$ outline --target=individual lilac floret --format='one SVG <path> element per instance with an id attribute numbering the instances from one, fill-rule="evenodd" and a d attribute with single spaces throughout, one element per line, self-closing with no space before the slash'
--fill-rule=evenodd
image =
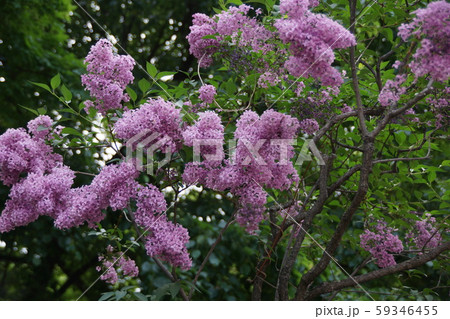
<path id="1" fill-rule="evenodd" d="M 450 4 L 446 1 L 436 1 L 428 4 L 426 8 L 417 10 L 413 12 L 416 16 L 410 24 L 402 24 L 399 28 L 399 34 L 405 42 L 411 37 L 421 40 L 420 47 L 413 56 L 413 60 L 409 65 L 413 73 L 418 77 L 430 74 L 435 81 L 446 82 L 450 76 L 450 26 L 449 22 L 450 12 Z"/>
<path id="2" fill-rule="evenodd" d="M 392 253 L 399 253 L 403 251 L 403 245 L 397 235 L 391 234 L 395 229 L 388 227 L 384 221 L 379 221 L 375 227 L 374 231 L 370 231 L 369 229 L 365 229 L 364 233 L 360 235 L 361 243 L 361 247 L 370 253 L 376 259 L 376 263 L 379 267 L 384 268 L 395 265 L 396 263 Z"/>
<path id="3" fill-rule="evenodd" d="M 123 117 L 114 124 L 114 130 L 117 137 L 126 141 L 134 138 L 133 148 L 137 147 L 138 143 L 148 138 L 153 134 L 158 134 L 152 140 L 148 142 L 145 148 L 155 144 L 164 138 L 168 139 L 159 147 L 163 153 L 173 152 L 179 149 L 182 145 L 181 126 L 181 120 L 180 109 L 176 108 L 174 104 L 159 98 L 157 99 L 150 99 L 137 109 L 124 112 Z"/>
<path id="4" fill-rule="evenodd" d="M 86 109 L 94 107 L 102 114 L 106 114 L 108 110 L 123 108 L 121 103 L 129 101 L 129 97 L 124 91 L 127 85 L 134 80 L 132 73 L 135 63 L 134 59 L 127 55 L 117 55 L 113 53 L 113 47 L 112 43 L 105 39 L 101 39 L 95 45 L 91 47 L 90 51 L 85 60 L 87 64 L 87 69 L 88 73 L 81 76 L 82 83 L 89 92 L 94 100 L 85 102 Z"/>
<path id="5" fill-rule="evenodd" d="M 315 119 L 306 119 L 300 122 L 300 129 L 304 132 L 311 135 L 312 134 L 319 130 L 319 125 Z"/>
<path id="6" fill-rule="evenodd" d="M 213 102 L 216 94 L 216 88 L 212 85 L 202 85 L 199 90 L 199 97 L 203 102 L 208 103 L 208 104 Z"/>
<path id="7" fill-rule="evenodd" d="M 406 238 L 411 239 L 415 245 L 417 249 L 421 250 L 427 248 L 435 248 L 442 242 L 442 237 L 438 230 L 436 226 L 436 219 L 428 213 L 422 220 L 416 222 L 413 229 L 406 235 Z"/>

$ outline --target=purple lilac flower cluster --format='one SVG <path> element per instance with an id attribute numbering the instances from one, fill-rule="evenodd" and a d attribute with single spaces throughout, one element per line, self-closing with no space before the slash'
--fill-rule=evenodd
<path id="1" fill-rule="evenodd" d="M 129 97 L 124 91 L 127 85 L 134 80 L 132 73 L 135 63 L 134 59 L 127 55 L 115 55 L 112 50 L 113 44 L 105 39 L 101 39 L 95 45 L 91 47 L 90 51 L 85 60 L 87 64 L 87 69 L 88 73 L 81 76 L 82 83 L 90 93 L 91 97 L 95 99 L 94 101 L 85 101 L 86 109 L 93 107 L 97 109 L 101 114 L 105 114 L 109 110 L 122 108 L 122 102 L 129 102 Z"/>
<path id="2" fill-rule="evenodd" d="M 450 120 L 450 87 L 446 87 L 445 89 L 440 92 L 440 94 L 434 97 L 430 97 L 425 100 L 432 106 L 431 110 L 435 115 L 436 120 L 435 124 L 437 128 L 445 128 L 449 126 Z"/>
<path id="3" fill-rule="evenodd" d="M 344 113 L 348 113 L 352 111 L 353 110 L 352 107 L 351 107 L 346 104 L 345 103 L 341 109 L 341 112 Z"/>
<path id="4" fill-rule="evenodd" d="M 124 140 L 128 140 L 142 133 L 148 132 L 148 134 L 140 138 L 133 147 L 137 146 L 138 142 L 143 140 L 153 134 L 158 133 L 160 137 L 153 139 L 149 145 L 156 143 L 163 138 L 169 138 L 160 147 L 161 151 L 166 152 L 173 152 L 179 149 L 182 145 L 181 124 L 181 120 L 180 109 L 176 108 L 174 104 L 161 98 L 156 99 L 150 99 L 137 109 L 125 111 L 123 115 L 114 125 L 114 130 L 117 137 Z"/>
<path id="5" fill-rule="evenodd" d="M 265 72 L 259 77 L 258 82 L 257 81 L 259 87 L 264 88 L 268 88 L 269 86 L 273 86 L 280 82 L 279 76 L 276 73 L 268 71 L 266 72 Z"/>
<path id="6" fill-rule="evenodd" d="M 442 240 L 442 237 L 438 230 L 436 226 L 436 219 L 429 214 L 425 214 L 424 218 L 421 220 L 416 222 L 413 229 L 408 233 L 406 235 L 406 239 L 410 239 L 414 244 L 417 249 L 421 250 L 427 248 L 434 248 L 438 246 Z"/>
<path id="7" fill-rule="evenodd" d="M 267 52 L 273 47 L 266 42 L 272 35 L 270 31 L 266 30 L 264 26 L 258 22 L 256 18 L 251 18 L 247 15 L 252 8 L 247 5 L 241 5 L 238 7 L 231 7 L 227 10 L 215 15 L 211 18 L 203 14 L 198 13 L 193 15 L 193 24 L 190 28 L 190 33 L 187 37 L 190 47 L 190 53 L 200 60 L 200 67 L 207 67 L 211 65 L 213 61 L 212 55 L 226 44 L 225 38 L 227 38 L 231 45 L 242 48 L 247 47 L 256 52 L 260 51 Z M 206 36 L 215 36 L 215 38 L 203 38 Z"/>
<path id="8" fill-rule="evenodd" d="M 323 125 L 332 115 L 336 113 L 336 106 L 332 103 L 333 97 L 339 95 L 339 87 L 331 86 L 318 91 L 308 91 L 304 92 L 303 89 L 305 86 L 303 82 L 298 82 L 296 93 L 298 97 L 293 104 L 291 108 L 291 114 L 292 114 L 301 119 L 314 119 L 314 121 Z"/>
<path id="9" fill-rule="evenodd" d="M 92 228 L 106 216 L 101 212 L 109 207 L 113 210 L 125 209 L 133 198 L 137 201 L 136 222 L 151 233 L 146 237 L 146 249 L 150 256 L 158 256 L 174 265 L 187 269 L 192 265 L 185 245 L 189 239 L 187 229 L 169 222 L 166 216 L 157 216 L 167 209 L 163 194 L 154 185 L 141 186 L 136 180 L 139 174 L 133 163 L 126 162 L 105 166 L 89 185 L 72 188 L 75 173 L 68 167 L 62 164 L 62 158 L 53 153 L 51 148 L 45 144 L 43 139 L 48 133 L 33 138 L 23 129 L 9 130 L 0 137 L 1 163 L 1 182 L 12 186 L 5 208 L 0 217 L 0 233 L 10 231 L 16 227 L 28 225 L 42 215 L 51 216 L 55 221 L 55 226 L 59 228 L 76 227 L 86 222 Z M 133 261 L 121 258 L 117 263 L 125 275 L 138 275 Z M 39 118 L 29 122 L 30 131 L 34 131 L 38 124 L 48 128 L 52 125 L 47 118 Z M 111 267 L 103 276 L 106 281 L 113 283 L 117 281 L 117 270 Z M 104 267 L 108 268 L 113 262 L 105 259 Z M 27 177 L 19 178 L 25 172 Z"/>
<path id="10" fill-rule="evenodd" d="M 186 183 L 199 183 L 217 191 L 229 190 L 234 195 L 238 197 L 241 208 L 237 215 L 237 221 L 250 232 L 254 232 L 263 218 L 264 208 L 266 201 L 266 193 L 263 187 L 281 189 L 287 189 L 293 182 L 298 181 L 298 175 L 290 160 L 294 154 L 292 145 L 273 144 L 274 140 L 291 140 L 295 138 L 299 127 L 298 120 L 290 116 L 271 110 L 267 110 L 260 117 L 254 111 L 246 111 L 239 119 L 236 126 L 235 137 L 237 141 L 236 149 L 232 158 L 220 162 L 193 162 L 186 165 L 183 178 Z M 188 128 L 186 134 L 189 138 L 194 130 L 200 136 L 217 136 L 223 133 L 223 128 L 218 120 L 212 125 L 203 125 L 196 123 L 196 129 Z M 285 151 L 287 157 L 282 161 L 279 155 Z M 260 156 L 255 156 L 250 149 L 253 149 Z"/>
<path id="11" fill-rule="evenodd" d="M 107 283 L 114 284 L 118 282 L 120 273 L 124 276 L 133 277 L 137 277 L 139 274 L 139 270 L 134 260 L 126 256 L 120 256 L 120 253 L 114 253 L 114 249 L 110 244 L 107 248 L 108 256 L 99 256 L 98 260 L 102 262 L 102 266 L 97 266 L 96 269 L 99 272 L 105 272 L 99 278 Z"/>
<path id="12" fill-rule="evenodd" d="M 200 155 L 216 155 L 219 162 L 220 163 L 224 157 L 223 147 L 224 139 L 224 128 L 218 115 L 212 111 L 207 111 L 199 113 L 199 118 L 194 125 L 187 127 L 182 133 L 185 145 L 193 147 L 196 140 L 200 144 L 202 140 L 205 141 L 205 145 L 200 145 Z"/>
<path id="13" fill-rule="evenodd" d="M 397 235 L 391 233 L 395 230 L 387 226 L 386 222 L 382 221 L 379 221 L 374 230 L 365 229 L 364 233 L 360 235 L 361 243 L 361 247 L 367 251 L 371 253 L 372 257 L 376 258 L 376 263 L 379 267 L 383 268 L 395 265 L 396 263 L 394 257 L 391 253 L 400 253 L 403 249 L 403 245 L 401 241 Z"/>
<path id="14" fill-rule="evenodd" d="M 313 134 L 317 131 L 319 130 L 319 125 L 315 119 L 305 119 L 298 124 L 300 124 L 300 128 L 304 133 L 309 134 Z"/>
<path id="15" fill-rule="evenodd" d="M 287 14 L 287 18 L 279 18 L 274 24 L 279 32 L 271 32 L 256 18 L 251 18 L 247 15 L 252 8 L 246 4 L 238 7 L 231 7 L 227 10 L 215 15 L 211 18 L 202 14 L 195 14 L 188 38 L 191 53 L 198 59 L 201 67 L 206 67 L 211 65 L 213 61 L 213 55 L 217 53 L 229 62 L 232 69 L 236 68 L 247 73 L 261 73 L 258 83 L 259 87 L 267 88 L 275 85 L 288 73 L 295 76 L 312 77 L 321 81 L 323 85 L 340 86 L 343 80 L 338 71 L 330 65 L 334 62 L 334 49 L 345 48 L 356 44 L 354 36 L 339 24 L 321 14 L 314 14 L 309 10 L 320 3 L 316 0 L 282 0 L 280 4 L 280 13 Z M 278 39 L 289 45 L 289 50 L 281 46 L 274 45 Z M 271 51 L 276 51 L 272 56 L 267 54 Z"/>
<path id="16" fill-rule="evenodd" d="M 100 222 L 105 216 L 102 211 L 110 206 L 112 210 L 118 210 L 126 208 L 131 198 L 135 197 L 136 190 L 140 185 L 134 180 L 140 175 L 133 163 L 123 162 L 119 164 L 109 165 L 103 168 L 97 176 L 96 175 L 91 184 L 76 188 L 70 189 L 66 199 L 68 208 L 60 212 L 55 221 L 55 226 L 59 228 L 67 228 L 76 227 L 86 222 L 90 227 L 94 227 L 96 223 Z"/>
<path id="17" fill-rule="evenodd" d="M 216 88 L 212 85 L 202 85 L 199 90 L 199 97 L 203 102 L 208 103 L 208 104 L 213 102 L 216 94 Z"/>
<path id="18" fill-rule="evenodd" d="M 405 74 L 401 74 L 396 76 L 394 80 L 388 80 L 379 95 L 378 100 L 381 106 L 385 107 L 395 105 L 399 100 L 401 96 L 406 93 L 406 88 L 401 86 L 405 82 L 407 78 Z"/>
<path id="19" fill-rule="evenodd" d="M 310 76 L 316 79 L 320 79 L 323 85 L 340 86 L 343 82 L 342 78 L 339 72 L 331 66 L 335 59 L 333 49 L 345 48 L 356 45 L 355 37 L 347 30 L 336 22 L 321 14 L 312 13 L 309 9 L 314 6 L 318 5 L 318 1 L 300 0 L 280 0 L 280 12 L 287 15 L 287 18 L 281 18 L 274 24 L 282 41 L 290 44 L 289 50 L 292 55 L 286 60 L 285 67 L 290 73 L 296 77 L 306 77 Z"/>
<path id="20" fill-rule="evenodd" d="M 46 215 L 55 218 L 68 207 L 66 198 L 75 177 L 73 172 L 67 166 L 59 165 L 48 172 L 30 172 L 27 177 L 22 179 L 13 185 L 10 191 L 9 198 L 6 202 L 5 207 L 0 217 L 0 233 L 10 231 L 17 227 L 26 225 L 36 220 L 39 216 Z"/>
<path id="21" fill-rule="evenodd" d="M 410 24 L 402 24 L 399 28 L 399 34 L 405 42 L 411 37 L 421 40 L 420 47 L 413 56 L 413 60 L 409 65 L 412 71 L 417 77 L 429 74 L 437 81 L 446 82 L 450 76 L 450 46 L 447 44 L 450 43 L 450 27 L 449 23 L 450 9 L 450 4 L 446 1 L 437 1 L 429 3 L 426 8 L 417 10 L 413 12 L 416 16 Z"/>
<path id="22" fill-rule="evenodd" d="M 189 240 L 189 235 L 187 229 L 178 224 L 175 224 L 168 220 L 164 213 L 167 209 L 166 203 L 163 194 L 157 188 L 152 185 L 148 185 L 137 193 L 137 210 L 135 214 L 135 219 L 137 224 L 145 229 L 150 234 L 145 237 L 145 245 L 148 255 L 152 257 L 158 257 L 170 263 L 175 266 L 186 270 L 191 267 L 192 261 L 189 256 L 186 246 Z"/>
<path id="23" fill-rule="evenodd" d="M 28 126 L 29 133 L 21 128 L 19 129 L 8 129 L 4 134 L 0 136 L 0 181 L 4 184 L 10 186 L 18 182 L 21 174 L 32 173 L 42 173 L 50 172 L 53 168 L 62 164 L 62 157 L 58 154 L 53 153 L 52 147 L 46 144 L 46 139 L 50 138 L 49 133 L 50 128 L 53 124 L 49 118 L 45 116 L 40 116 L 34 120 L 30 121 Z M 33 137 L 28 133 L 35 135 Z"/>
<path id="24" fill-rule="evenodd" d="M 68 167 L 63 165 L 62 158 L 59 154 L 55 154 L 50 146 L 45 141 L 51 139 L 53 121 L 47 116 L 40 116 L 27 124 L 29 133 L 22 129 L 10 129 L 0 136 L 0 180 L 4 185 L 12 186 L 9 198 L 5 204 L 5 208 L 0 217 L 0 232 L 7 232 L 19 226 L 26 225 L 35 220 L 41 215 L 48 215 L 55 218 L 58 213 L 66 207 L 63 198 L 73 182 L 74 174 Z"/>

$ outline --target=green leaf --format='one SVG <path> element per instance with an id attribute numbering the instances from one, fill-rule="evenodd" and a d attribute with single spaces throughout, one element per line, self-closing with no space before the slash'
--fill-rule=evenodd
<path id="1" fill-rule="evenodd" d="M 169 291 L 172 297 L 173 298 L 177 295 L 181 287 L 179 282 L 175 282 L 177 283 L 174 283 L 170 286 Z"/>
<path id="2" fill-rule="evenodd" d="M 104 301 L 112 297 L 115 293 L 116 292 L 105 292 L 107 293 L 103 293 L 101 297 L 100 296 L 99 301 Z"/>
<path id="3" fill-rule="evenodd" d="M 213 35 L 207 35 L 202 37 L 202 39 L 216 39 L 217 37 L 217 35 L 215 34 L 211 34 Z"/>
<path id="4" fill-rule="evenodd" d="M 48 91 L 48 92 L 52 92 L 52 91 L 49 86 L 43 83 L 33 82 L 30 81 L 30 83 L 34 85 L 44 89 Z"/>
<path id="5" fill-rule="evenodd" d="M 48 129 L 48 127 L 42 125 L 38 125 L 37 130 L 38 132 L 43 131 L 47 131 Z"/>
<path id="6" fill-rule="evenodd" d="M 155 290 L 153 297 L 152 295 L 152 299 L 153 301 L 157 300 L 161 300 L 161 298 L 167 294 L 171 293 L 172 298 L 175 297 L 178 292 L 180 288 L 180 283 L 178 282 L 174 283 L 169 283 L 162 286 Z"/>
<path id="7" fill-rule="evenodd" d="M 61 85 L 61 80 L 59 72 L 58 74 L 51 79 L 50 83 L 53 90 L 54 90 L 59 87 L 60 83 Z"/>
<path id="8" fill-rule="evenodd" d="M 78 107 L 79 111 L 83 110 L 85 107 L 84 102 L 80 102 L 79 106 Z"/>
<path id="9" fill-rule="evenodd" d="M 83 137 L 83 135 L 81 133 L 74 129 L 69 127 L 65 127 L 67 128 L 62 129 L 62 133 L 65 134 L 75 135 L 78 136 Z"/>
<path id="10" fill-rule="evenodd" d="M 146 297 L 144 294 L 143 294 L 139 292 L 133 292 L 133 293 L 138 300 L 143 301 L 148 301 L 147 295 Z"/>
<path id="11" fill-rule="evenodd" d="M 406 140 L 407 136 L 406 136 L 405 132 L 397 132 L 395 135 L 396 141 L 397 141 L 399 145 L 403 145 Z"/>
<path id="12" fill-rule="evenodd" d="M 136 101 L 137 97 L 137 95 L 135 91 L 129 87 L 126 87 L 126 91 L 130 97 L 132 101 Z"/>
<path id="13" fill-rule="evenodd" d="M 228 4 L 232 4 L 241 5 L 243 4 L 242 1 L 238 0 L 229 0 L 225 3 Z"/>
<path id="14" fill-rule="evenodd" d="M 115 296 L 116 300 L 120 300 L 124 297 L 126 296 L 127 292 L 128 291 L 119 290 L 121 291 L 115 291 Z"/>
<path id="15" fill-rule="evenodd" d="M 143 93 L 145 93 L 149 90 L 151 86 L 149 82 L 145 79 L 141 79 L 138 83 L 138 85 L 140 89 Z"/>
<path id="16" fill-rule="evenodd" d="M 37 117 L 39 114 L 36 110 L 20 105 L 19 106 L 23 108 L 24 108 L 24 109 L 29 111 L 36 115 Z"/>
<path id="17" fill-rule="evenodd" d="M 434 181 L 436 178 L 436 173 L 435 171 L 431 171 L 428 175 L 428 180 L 430 183 Z"/>
<path id="18" fill-rule="evenodd" d="M 73 96 L 72 95 L 72 94 L 68 88 L 64 85 L 62 85 L 61 90 L 62 93 L 64 97 L 65 101 L 71 101 Z"/>
<path id="19" fill-rule="evenodd" d="M 156 67 L 154 65 L 149 62 L 146 63 L 146 68 L 149 75 L 154 79 L 157 73 L 158 72 Z"/>
<path id="20" fill-rule="evenodd" d="M 64 112 L 70 113 L 75 115 L 79 115 L 77 112 L 72 109 L 68 108 L 64 108 L 62 109 L 61 109 L 58 111 L 59 113 Z"/>
<path id="21" fill-rule="evenodd" d="M 46 109 L 42 107 L 43 108 L 38 108 L 37 110 L 40 116 L 41 115 L 45 115 L 47 111 Z"/>

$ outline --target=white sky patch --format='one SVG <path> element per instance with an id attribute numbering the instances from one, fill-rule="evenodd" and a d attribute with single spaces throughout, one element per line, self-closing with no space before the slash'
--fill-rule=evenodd
<path id="1" fill-rule="evenodd" d="M 0 248 L 2 248 L 2 249 L 6 247 L 6 242 L 0 240 Z"/>

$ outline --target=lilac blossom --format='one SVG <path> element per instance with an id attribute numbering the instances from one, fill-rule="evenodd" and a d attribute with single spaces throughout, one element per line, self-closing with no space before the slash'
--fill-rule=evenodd
<path id="1" fill-rule="evenodd" d="M 450 43 L 450 27 L 449 23 L 450 9 L 450 4 L 446 1 L 436 1 L 428 4 L 427 8 L 419 9 L 413 12 L 416 16 L 409 24 L 402 24 L 399 28 L 399 34 L 405 42 L 410 38 L 416 38 L 420 40 L 420 46 L 413 56 L 413 60 L 409 65 L 413 73 L 418 77 L 430 74 L 433 79 L 437 81 L 446 82 L 450 76 L 450 46 L 447 44 Z"/>
<path id="2" fill-rule="evenodd" d="M 85 60 L 88 73 L 81 76 L 82 83 L 89 92 L 91 96 L 95 100 L 85 102 L 86 108 L 95 107 L 101 114 L 105 114 L 109 110 L 122 108 L 122 102 L 129 102 L 129 97 L 124 91 L 127 85 L 132 82 L 134 78 L 132 74 L 132 70 L 135 64 L 134 59 L 127 55 L 117 55 L 112 52 L 112 43 L 105 39 L 101 39 L 95 45 L 91 47 L 90 51 Z"/>
<path id="3" fill-rule="evenodd" d="M 209 104 L 213 102 L 216 94 L 216 88 L 212 85 L 202 85 L 199 90 L 199 98 L 204 102 Z"/>
<path id="4" fill-rule="evenodd" d="M 159 137 L 155 138 L 149 145 L 153 144 L 164 138 L 168 138 L 160 148 L 164 153 L 177 151 L 181 146 L 182 139 L 181 132 L 181 120 L 180 109 L 176 108 L 174 104 L 159 98 L 157 99 L 150 99 L 145 103 L 141 105 L 138 109 L 125 111 L 122 118 L 117 121 L 114 125 L 114 130 L 117 137 L 126 141 L 142 133 L 149 132 L 140 139 L 143 140 L 151 134 L 159 133 Z M 139 141 L 132 146 L 135 148 Z"/>
<path id="5" fill-rule="evenodd" d="M 425 214 L 423 219 L 415 222 L 413 229 L 406 235 L 406 238 L 411 240 L 414 244 L 417 249 L 421 250 L 427 248 L 435 248 L 439 245 L 442 240 L 442 237 L 436 225 L 436 219 L 429 214 Z"/>
<path id="6" fill-rule="evenodd" d="M 396 264 L 393 253 L 399 253 L 403 251 L 403 245 L 401 241 L 397 235 L 391 233 L 395 230 L 387 226 L 386 222 L 382 221 L 378 221 L 378 223 L 373 231 L 365 229 L 363 234 L 360 235 L 361 243 L 361 247 L 370 253 L 376 259 L 376 263 L 379 267 L 384 268 L 392 266 Z"/>

